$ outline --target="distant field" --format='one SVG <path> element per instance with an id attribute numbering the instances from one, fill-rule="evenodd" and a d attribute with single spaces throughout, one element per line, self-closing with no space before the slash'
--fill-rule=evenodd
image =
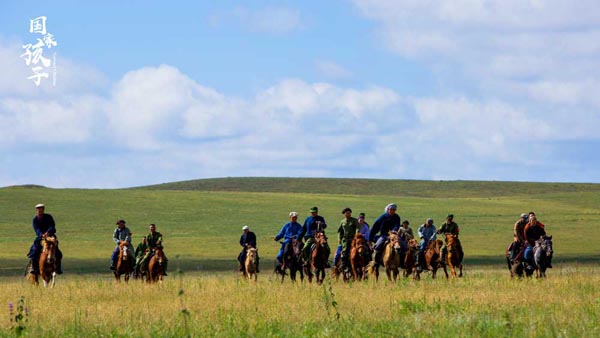
<path id="1" fill-rule="evenodd" d="M 32 186 L 0 188 L 0 263 L 0 302 L 6 305 L 24 296 L 29 313 L 25 332 L 30 336 L 80 337 L 85 336 L 180 337 L 187 336 L 264 337 L 331 336 L 342 337 L 390 336 L 483 337 L 596 337 L 600 335 L 600 289 L 599 284 L 600 240 L 600 190 L 597 185 L 484 182 L 446 182 L 339 180 L 305 180 L 223 179 L 237 184 L 227 188 L 214 186 L 205 190 L 175 185 L 116 190 L 50 189 Z M 439 226 L 447 213 L 453 213 L 461 228 L 461 237 L 465 252 L 465 277 L 451 282 L 442 278 L 432 281 L 427 274 L 418 282 L 403 278 L 396 285 L 385 280 L 346 284 L 328 279 L 323 286 L 277 282 L 269 272 L 279 245 L 270 239 L 287 220 L 288 211 L 300 211 L 302 222 L 311 206 L 317 205 L 329 224 L 328 234 L 334 238 L 343 207 L 350 206 L 355 213 L 365 212 L 371 224 L 389 202 L 397 202 L 402 219 L 409 219 L 414 230 L 429 216 Z M 170 259 L 171 272 L 162 286 L 148 286 L 137 282 L 115 286 L 108 268 L 113 243 L 111 239 L 116 219 L 125 218 L 133 233 L 135 245 L 146 232 L 148 223 L 156 223 L 165 238 L 165 250 Z M 505 247 L 512 239 L 512 227 L 519 214 L 534 209 L 554 238 L 555 260 L 546 280 L 510 280 L 503 258 Z M 57 222 L 58 234 L 64 254 L 65 275 L 59 277 L 56 289 L 49 291 L 29 286 L 21 276 L 26 262 L 25 255 L 34 237 L 31 225 L 35 203 L 44 203 Z M 235 271 L 241 227 L 247 223 L 257 235 L 262 267 L 258 284 L 243 282 Z M 11 336 L 11 321 L 0 321 L 0 336 Z M 178 265 L 184 274 L 177 274 Z"/>
<path id="2" fill-rule="evenodd" d="M 167 256 L 180 256 L 182 265 L 186 270 L 207 271 L 233 270 L 239 247 L 238 243 L 242 225 L 248 224 L 258 237 L 260 252 L 265 266 L 270 266 L 279 246 L 271 239 L 286 221 L 290 210 L 298 211 L 302 222 L 312 205 L 318 206 L 329 225 L 328 232 L 334 239 L 342 207 L 349 206 L 356 212 L 365 212 L 370 225 L 388 202 L 398 203 L 401 219 L 410 219 L 414 231 L 427 217 L 432 217 L 439 227 L 447 213 L 454 213 L 461 228 L 461 237 L 466 253 L 466 264 L 491 265 L 501 268 L 504 249 L 512 237 L 512 226 L 520 213 L 535 210 L 555 239 L 555 260 L 585 263 L 597 263 L 600 259 L 600 251 L 595 243 L 600 242 L 600 232 L 592 230 L 600 223 L 600 191 L 595 191 L 599 185 L 586 185 L 519 183 L 483 182 L 433 182 L 403 181 L 412 186 L 414 191 L 429 191 L 422 197 L 416 197 L 407 190 L 400 190 L 393 194 L 385 195 L 331 194 L 213 191 L 132 189 L 112 190 L 52 189 L 30 187 L 0 188 L 0 229 L 6 236 L 0 238 L 3 247 L 0 257 L 4 263 L 0 275 L 16 275 L 25 263 L 25 254 L 34 236 L 31 226 L 35 203 L 43 202 L 57 221 L 58 233 L 65 256 L 65 269 L 70 273 L 107 272 L 108 261 L 113 245 L 111 238 L 116 219 L 126 219 L 137 243 L 147 232 L 147 225 L 155 222 L 164 235 Z M 320 187 L 346 181 L 333 180 L 314 187 Z M 447 192 L 459 190 L 455 197 L 447 197 Z M 491 186 L 498 186 L 499 194 L 492 193 Z M 583 235 L 589 245 L 581 245 Z M 527 194 L 528 189 L 537 193 Z M 364 190 L 373 193 L 377 189 Z M 508 192 L 517 189 L 512 196 Z"/>

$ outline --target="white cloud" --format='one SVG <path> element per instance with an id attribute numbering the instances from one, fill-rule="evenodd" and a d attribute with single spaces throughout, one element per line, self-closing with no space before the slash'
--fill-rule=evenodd
<path id="1" fill-rule="evenodd" d="M 296 31 L 302 28 L 302 24 L 299 11 L 294 9 L 278 6 L 271 6 L 258 9 L 250 9 L 246 7 L 237 7 L 233 13 L 234 17 L 247 29 L 253 32 L 269 33 L 274 34 L 284 34 Z M 215 18 L 211 18 L 211 22 L 214 22 Z"/>
<path id="2" fill-rule="evenodd" d="M 318 71 L 325 76 L 329 78 L 335 79 L 339 79 L 343 80 L 352 78 L 353 76 L 352 72 L 351 72 L 338 64 L 332 61 L 324 60 L 316 60 L 315 65 Z"/>

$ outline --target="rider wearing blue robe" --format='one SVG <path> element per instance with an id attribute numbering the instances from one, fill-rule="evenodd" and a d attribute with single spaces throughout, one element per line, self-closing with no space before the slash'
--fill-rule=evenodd
<path id="1" fill-rule="evenodd" d="M 274 238 L 275 241 L 278 241 L 283 238 L 284 240 L 282 243 L 280 250 L 276 258 L 280 266 L 283 262 L 283 258 L 284 250 L 287 245 L 291 243 L 293 238 L 299 239 L 302 231 L 302 226 L 297 222 L 298 214 L 297 212 L 290 212 L 289 216 L 291 220 L 283 226 L 279 232 Z"/>
<path id="2" fill-rule="evenodd" d="M 374 223 L 369 234 L 369 242 L 374 243 L 373 249 L 375 252 L 375 265 L 379 266 L 383 252 L 384 246 L 389 236 L 389 231 L 396 231 L 399 229 L 401 221 L 400 217 L 397 213 L 396 215 L 397 205 L 392 203 L 386 206 L 385 211 Z"/>

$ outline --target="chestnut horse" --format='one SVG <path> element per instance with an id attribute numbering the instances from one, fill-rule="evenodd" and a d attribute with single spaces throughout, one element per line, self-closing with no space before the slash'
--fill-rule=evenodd
<path id="1" fill-rule="evenodd" d="M 446 239 L 447 257 L 444 257 L 446 264 L 443 265 L 446 276 L 448 279 L 448 273 L 446 267 L 447 264 L 450 268 L 451 272 L 451 275 L 454 279 L 457 275 L 456 268 L 459 268 L 459 273 L 458 277 L 462 277 L 462 272 L 463 266 L 459 259 L 460 255 L 459 248 L 458 248 L 456 236 L 452 234 L 446 234 Z"/>
<path id="2" fill-rule="evenodd" d="M 355 280 L 362 280 L 365 275 L 365 257 L 367 250 L 366 244 L 367 245 L 365 237 L 361 233 L 357 233 L 354 238 L 351 244 L 350 255 L 350 261 L 352 269 L 353 276 Z"/>
<path id="3" fill-rule="evenodd" d="M 256 282 L 257 278 L 257 272 L 258 254 L 257 249 L 249 246 L 246 250 L 246 258 L 244 264 L 244 268 L 243 275 L 250 280 L 253 278 Z"/>
<path id="4" fill-rule="evenodd" d="M 311 253 L 310 266 L 305 266 L 305 272 L 310 282 L 312 282 L 313 274 L 311 270 L 314 270 L 315 279 L 318 284 L 322 283 L 325 277 L 325 270 L 327 266 L 327 258 L 326 254 L 327 238 L 323 232 L 316 232 L 315 237 L 314 248 Z"/>
<path id="5" fill-rule="evenodd" d="M 158 282 L 162 283 L 163 279 L 164 271 L 164 266 L 165 256 L 162 247 L 159 246 L 155 248 L 154 254 L 150 260 L 148 264 L 148 275 L 147 282 L 150 283 L 159 281 Z"/>
<path id="6" fill-rule="evenodd" d="M 404 277 L 409 277 L 412 273 L 413 279 L 417 280 L 420 279 L 420 273 L 416 266 L 417 256 L 420 255 L 418 242 L 414 239 L 410 239 L 407 244 L 408 248 L 407 247 L 407 252 L 405 256 L 404 269 Z"/>
<path id="7" fill-rule="evenodd" d="M 132 272 L 133 274 L 135 257 L 133 256 L 133 252 L 131 252 L 131 247 L 127 241 L 120 241 L 119 246 L 119 253 L 116 268 L 113 272 L 115 276 L 116 282 L 120 282 L 121 275 L 124 275 L 125 282 L 129 282 L 128 281 Z"/>
<path id="8" fill-rule="evenodd" d="M 427 248 L 425 252 L 425 259 L 426 269 L 432 273 L 432 280 L 436 277 L 437 270 L 442 266 L 441 255 L 441 249 L 443 245 L 443 241 L 438 239 L 437 240 L 428 242 Z"/>
<path id="9" fill-rule="evenodd" d="M 53 287 L 55 286 L 55 279 L 57 268 L 56 252 L 56 248 L 58 243 L 56 237 L 47 236 L 43 236 L 41 240 L 41 244 L 43 249 L 40 255 L 39 262 L 39 272 L 44 284 L 44 287 L 50 286 Z M 37 283 L 37 277 L 36 280 Z"/>

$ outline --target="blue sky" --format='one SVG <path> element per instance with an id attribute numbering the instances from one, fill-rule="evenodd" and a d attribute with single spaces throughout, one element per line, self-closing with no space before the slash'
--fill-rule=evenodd
<path id="1" fill-rule="evenodd" d="M 0 3 L 0 66 L 4 73 L 0 80 L 0 186 L 34 183 L 53 187 L 113 188 L 208 177 L 247 176 L 358 177 L 447 180 L 482 180 L 600 182 L 598 154 L 600 118 L 600 7 L 595 1 L 532 1 L 390 1 L 355 0 L 351 1 L 308 1 L 192 2 L 106 1 L 93 4 L 68 1 L 34 4 L 13 1 Z M 35 42 L 36 35 L 29 32 L 29 19 L 47 16 L 47 28 L 59 45 L 43 51 L 46 58 L 56 53 L 56 84 L 45 78 L 39 86 L 26 78 L 33 73 L 21 56 L 24 44 Z"/>

